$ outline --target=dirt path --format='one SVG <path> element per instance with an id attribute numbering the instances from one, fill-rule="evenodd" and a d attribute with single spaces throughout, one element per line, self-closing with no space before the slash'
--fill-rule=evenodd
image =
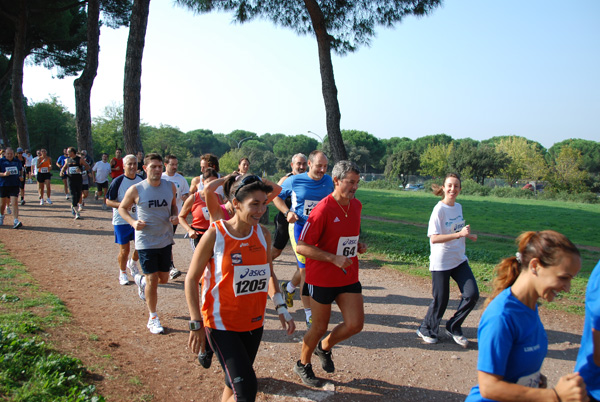
<path id="1" fill-rule="evenodd" d="M 99 202 L 92 200 L 79 221 L 72 220 L 66 199 L 55 195 L 53 206 L 39 206 L 31 185 L 27 188 L 27 204 L 20 210 L 24 228 L 14 231 L 6 224 L 0 228 L 0 238 L 10 253 L 24 263 L 43 289 L 53 292 L 63 300 L 73 315 L 72 323 L 53 332 L 50 339 L 59 349 L 83 360 L 100 391 L 110 401 L 219 401 L 223 385 L 223 373 L 217 361 L 209 370 L 202 369 L 186 345 L 188 313 L 183 290 L 183 277 L 159 287 L 158 311 L 167 335 L 151 335 L 146 328 L 147 314 L 145 304 L 138 299 L 136 285 L 120 286 L 117 279 L 116 253 L 110 211 L 102 211 Z M 305 327 L 298 300 L 291 311 L 300 329 L 290 338 L 279 329 L 279 323 L 269 301 L 263 341 L 255 365 L 259 382 L 258 401 L 461 401 L 476 382 L 477 343 L 476 328 L 481 312 L 481 306 L 465 321 L 464 333 L 472 342 L 466 351 L 444 337 L 438 345 L 424 345 L 414 333 L 430 302 L 430 284 L 427 280 L 411 277 L 361 261 L 361 280 L 364 289 L 366 322 L 363 332 L 334 349 L 335 374 L 326 374 L 317 366 L 316 375 L 333 381 L 334 386 L 326 390 L 314 390 L 303 386 L 292 371 L 292 366 L 298 358 Z M 579 346 L 583 317 L 544 311 L 541 316 L 548 333 L 550 351 L 542 369 L 553 386 L 560 376 L 572 371 Z M 191 258 L 190 246 L 179 228 L 174 249 L 176 267 L 185 272 Z M 289 279 L 296 269 L 289 248 L 274 265 L 280 279 Z M 339 322 L 341 316 L 335 306 L 331 324 Z M 449 308 L 456 308 L 456 288 Z"/>

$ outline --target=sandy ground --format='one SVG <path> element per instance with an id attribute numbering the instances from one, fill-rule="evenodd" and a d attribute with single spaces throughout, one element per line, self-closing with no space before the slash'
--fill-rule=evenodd
<path id="1" fill-rule="evenodd" d="M 223 373 L 217 361 L 207 370 L 199 366 L 196 357 L 187 347 L 188 312 L 183 290 L 184 276 L 159 287 L 158 311 L 166 335 L 153 335 L 146 329 L 147 308 L 137 295 L 137 288 L 131 279 L 130 286 L 120 286 L 118 282 L 117 251 L 111 221 L 111 211 L 102 211 L 100 201 L 89 200 L 81 220 L 75 221 L 69 211 L 69 202 L 56 191 L 52 206 L 39 206 L 32 185 L 27 185 L 26 206 L 21 207 L 22 229 L 12 230 L 12 219 L 8 215 L 0 231 L 0 239 L 13 256 L 24 263 L 43 289 L 54 293 L 64 301 L 73 315 L 71 323 L 51 332 L 51 341 L 59 350 L 81 359 L 90 371 L 91 379 L 108 401 L 219 401 L 223 386 Z M 330 380 L 332 384 L 324 389 L 312 389 L 303 386 L 291 369 L 298 358 L 305 329 L 304 316 L 298 299 L 291 310 L 299 330 L 292 336 L 285 335 L 269 301 L 264 336 L 255 365 L 259 383 L 258 401 L 462 401 L 476 381 L 477 343 L 476 339 L 477 325 L 482 311 L 480 304 L 465 322 L 464 333 L 472 341 L 466 350 L 444 337 L 435 346 L 422 343 L 415 333 L 430 301 L 430 284 L 428 280 L 407 276 L 368 262 L 368 253 L 361 261 L 361 279 L 365 303 L 366 323 L 362 332 L 333 349 L 336 373 L 328 374 L 315 364 L 315 375 Z M 550 346 L 543 370 L 551 387 L 562 375 L 572 372 L 579 345 L 584 317 L 542 310 L 542 320 L 547 330 Z M 185 273 L 191 258 L 191 250 L 179 227 L 174 248 L 175 265 Z M 290 279 L 296 267 L 289 246 L 274 264 L 279 279 Z M 457 305 L 457 290 L 454 286 L 447 317 Z M 342 319 L 338 309 L 334 306 L 330 329 Z"/>

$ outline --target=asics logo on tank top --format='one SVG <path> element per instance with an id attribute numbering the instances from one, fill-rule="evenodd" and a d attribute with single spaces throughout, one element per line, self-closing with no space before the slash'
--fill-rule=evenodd
<path id="1" fill-rule="evenodd" d="M 248 246 L 250 244 L 248 243 L 242 243 L 241 242 L 240 247 Z"/>
<path id="2" fill-rule="evenodd" d="M 246 277 L 262 276 L 266 275 L 266 269 L 252 269 L 246 268 L 245 272 L 239 276 L 242 279 Z"/>
<path id="3" fill-rule="evenodd" d="M 162 201 L 160 200 L 149 200 L 148 207 L 150 208 L 155 207 L 159 207 L 168 206 L 168 201 L 163 199 Z"/>

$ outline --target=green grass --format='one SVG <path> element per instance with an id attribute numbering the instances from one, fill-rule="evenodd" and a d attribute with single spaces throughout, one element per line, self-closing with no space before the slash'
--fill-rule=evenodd
<path id="1" fill-rule="evenodd" d="M 566 235 L 576 244 L 599 247 L 600 243 L 600 233 L 595 230 L 593 222 L 600 222 L 600 204 L 582 204 L 532 200 L 469 196 L 459 198 L 464 214 L 474 233 L 479 233 L 478 242 L 467 241 L 466 253 L 482 292 L 489 292 L 495 264 L 516 252 L 515 238 L 524 231 L 533 230 L 553 229 Z M 378 265 L 385 265 L 412 275 L 427 277 L 430 252 L 426 226 L 433 208 L 440 198 L 424 192 L 405 192 L 365 189 L 358 189 L 357 198 L 363 203 L 362 238 L 369 246 L 368 258 Z M 600 258 L 600 252 L 581 248 L 582 262 L 582 272 L 573 280 L 570 293 L 560 294 L 558 303 L 546 304 L 548 308 L 558 309 L 582 314 L 588 277 Z M 390 221 L 367 219 L 366 216 L 383 218 Z M 395 221 L 411 222 L 416 225 L 400 224 Z"/>
<path id="2" fill-rule="evenodd" d="M 0 242 L 0 395 L 2 400 L 17 402 L 57 401 L 72 402 L 102 402 L 104 398 L 96 394 L 95 386 L 85 383 L 86 370 L 79 360 L 57 353 L 43 340 L 46 335 L 44 328 L 60 326 L 69 320 L 70 314 L 62 302 L 55 295 L 41 291 L 19 262 L 11 258 Z"/>
<path id="3" fill-rule="evenodd" d="M 576 244 L 599 247 L 600 243 L 600 233 L 592 223 L 600 221 L 600 204 L 565 203 L 558 201 L 550 201 L 470 196 L 459 196 L 458 201 L 462 206 L 465 219 L 475 233 L 480 232 L 517 237 L 522 231 L 552 229 L 564 234 Z M 356 196 L 363 204 L 363 215 L 379 217 L 427 225 L 432 209 L 441 198 L 425 192 L 404 192 L 384 190 L 359 189 Z"/>

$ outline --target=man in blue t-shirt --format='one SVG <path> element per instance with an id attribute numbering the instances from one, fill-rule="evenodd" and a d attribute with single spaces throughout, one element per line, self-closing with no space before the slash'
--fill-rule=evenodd
<path id="1" fill-rule="evenodd" d="M 294 225 L 289 225 L 291 245 L 296 255 L 299 268 L 290 282 L 280 282 L 281 290 L 286 299 L 286 303 L 289 307 L 293 307 L 293 296 L 296 288 L 304 286 L 305 270 L 305 257 L 296 253 L 296 244 L 309 214 L 318 202 L 333 192 L 333 182 L 331 177 L 325 174 L 328 164 L 328 158 L 323 152 L 318 150 L 310 153 L 308 160 L 309 172 L 291 176 L 283 183 L 281 192 L 273 201 L 275 205 L 284 215 L 289 223 Z M 301 296 L 306 316 L 307 326 L 310 326 L 311 321 L 310 298 L 306 296 Z M 292 206 L 288 209 L 284 200 L 291 196 Z"/>
<path id="2" fill-rule="evenodd" d="M 600 401 L 600 263 L 599 261 L 589 278 L 586 294 L 584 328 L 582 336 L 581 345 L 575 367 L 575 372 L 579 372 L 580 376 L 584 379 L 587 391 L 591 401 Z"/>
<path id="3" fill-rule="evenodd" d="M 20 182 L 24 180 L 23 175 L 24 166 L 19 159 L 15 158 L 15 154 L 13 149 L 9 147 L 5 149 L 5 156 L 0 161 L 0 198 L 1 202 L 0 211 L 0 225 L 3 225 L 5 211 L 11 202 L 13 207 L 12 211 L 14 220 L 13 229 L 17 229 L 22 227 L 22 223 L 19 221 L 18 198 L 20 190 Z"/>

